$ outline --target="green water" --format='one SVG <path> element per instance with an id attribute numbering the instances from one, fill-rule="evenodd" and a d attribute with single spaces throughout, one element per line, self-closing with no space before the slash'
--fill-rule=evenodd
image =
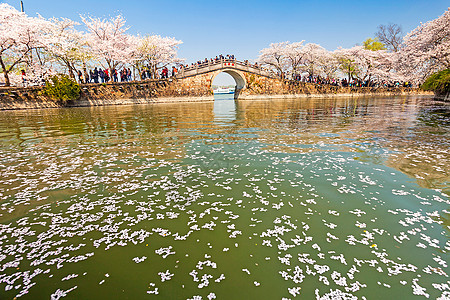
<path id="1" fill-rule="evenodd" d="M 450 106 L 446 104 L 419 97 L 404 98 L 316 99 L 236 102 L 221 98 L 212 103 L 161 104 L 0 112 L 0 299 L 58 299 L 64 296 L 68 299 L 309 299 L 408 299 L 450 297 L 448 260 L 449 240 L 449 186 Z"/>

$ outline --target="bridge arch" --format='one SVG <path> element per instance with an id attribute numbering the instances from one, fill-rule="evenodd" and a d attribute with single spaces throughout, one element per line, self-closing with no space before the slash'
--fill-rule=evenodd
<path id="1" fill-rule="evenodd" d="M 229 74 L 234 80 L 236 84 L 234 99 L 237 99 L 239 95 L 240 91 L 246 87 L 246 81 L 245 77 L 243 73 L 239 71 L 234 69 L 227 68 L 215 72 L 212 74 L 211 81 L 211 85 L 214 80 L 216 76 L 223 72 Z"/>
<path id="2" fill-rule="evenodd" d="M 253 74 L 266 77 L 267 78 L 279 78 L 268 70 L 256 64 L 252 64 L 247 61 L 238 61 L 234 59 L 221 59 L 195 64 L 181 68 L 179 73 L 176 76 L 177 79 L 184 80 L 188 80 L 185 82 L 189 82 L 189 78 L 194 78 L 196 77 L 205 79 L 205 84 L 209 84 L 210 90 L 213 81 L 216 76 L 221 73 L 224 72 L 232 76 L 236 83 L 236 88 L 234 98 L 238 99 L 239 93 L 247 88 L 247 83 L 244 75 Z"/>

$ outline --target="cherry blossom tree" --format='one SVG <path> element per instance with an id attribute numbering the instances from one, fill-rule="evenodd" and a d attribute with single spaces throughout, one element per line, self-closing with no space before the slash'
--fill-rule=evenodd
<path id="1" fill-rule="evenodd" d="M 286 48 L 290 43 L 286 41 L 287 42 L 275 43 L 271 43 L 268 48 L 265 48 L 260 51 L 260 55 L 256 61 L 262 65 L 265 65 L 269 67 L 274 71 L 281 74 L 282 77 L 288 69 L 289 65 L 288 59 L 286 55 Z"/>
<path id="2" fill-rule="evenodd" d="M 414 81 L 421 82 L 429 75 L 440 70 L 450 68 L 450 7 L 443 15 L 436 19 L 420 25 L 404 37 L 404 42 L 399 52 L 398 69 L 404 74 Z"/>
<path id="3" fill-rule="evenodd" d="M 400 72 L 398 72 L 396 68 L 398 60 L 398 54 L 394 52 L 385 52 L 377 58 L 377 63 L 376 67 L 372 69 L 372 74 L 374 78 L 378 79 L 378 82 L 387 81 L 387 82 L 392 81 L 404 82 L 410 80 Z"/>
<path id="4" fill-rule="evenodd" d="M 184 60 L 177 57 L 177 53 L 179 46 L 183 42 L 172 37 L 162 37 L 158 35 L 150 35 L 142 38 L 135 36 L 131 37 L 130 40 L 133 48 L 131 63 L 138 69 L 140 74 L 144 67 L 148 66 L 153 76 L 156 74 L 157 70 L 167 66 L 170 64 L 179 64 Z"/>
<path id="5" fill-rule="evenodd" d="M 286 42 L 271 44 L 269 48 L 262 49 L 258 60 L 261 64 L 269 66 L 276 72 L 283 74 L 292 74 L 293 78 L 301 72 L 307 72 L 310 76 L 319 75 L 324 75 L 330 77 L 334 75 L 338 68 L 338 64 L 335 55 L 328 51 L 324 48 L 317 44 L 312 43 L 304 44 L 304 41 L 291 43 Z"/>
<path id="6" fill-rule="evenodd" d="M 334 78 L 339 68 L 338 58 L 334 52 L 326 51 L 319 59 L 318 64 L 320 65 L 322 74 L 326 77 L 330 78 Z"/>
<path id="7" fill-rule="evenodd" d="M 110 70 L 117 69 L 121 66 L 129 61 L 133 51 L 131 45 L 130 36 L 125 33 L 129 28 L 125 26 L 126 20 L 120 15 L 119 15 L 110 19 L 103 19 L 92 17 L 80 17 L 88 29 L 87 40 L 91 54 L 100 62 L 104 68 L 109 68 Z"/>
<path id="8" fill-rule="evenodd" d="M 12 72 L 22 64 L 29 62 L 33 49 L 43 47 L 43 41 L 51 23 L 41 17 L 29 17 L 24 13 L 18 11 L 6 3 L 0 3 L 0 66 L 2 71 L 6 86 L 10 86 L 10 73 Z"/>
<path id="9" fill-rule="evenodd" d="M 304 44 L 303 46 L 304 41 L 300 41 L 302 42 L 287 43 L 284 49 L 284 53 L 287 61 L 287 65 L 290 69 L 293 75 L 298 74 L 300 70 L 299 67 L 302 65 L 304 56 L 307 54 L 304 50 Z"/>
<path id="10" fill-rule="evenodd" d="M 340 67 L 341 71 L 347 75 L 349 81 L 352 79 L 358 79 L 362 81 L 367 81 L 396 80 L 400 80 L 400 78 L 393 70 L 395 63 L 395 54 L 391 53 L 386 50 L 369 50 L 362 46 L 355 46 L 349 49 L 337 49 L 336 54 L 339 59 Z"/>
<path id="11" fill-rule="evenodd" d="M 307 43 L 303 48 L 304 55 L 302 61 L 301 69 L 306 72 L 307 72 L 312 76 L 321 74 L 321 63 L 328 54 L 328 51 L 320 45 L 313 43 Z"/>
<path id="12" fill-rule="evenodd" d="M 285 74 L 292 74 L 293 79 L 299 72 L 306 72 L 311 76 L 321 76 L 329 78 L 334 78 L 339 70 L 347 76 L 349 81 L 353 79 L 370 82 L 374 80 L 378 81 L 385 80 L 396 80 L 400 81 L 405 79 L 398 73 L 394 69 L 397 53 L 388 52 L 377 39 L 369 39 L 365 41 L 364 46 L 356 46 L 349 49 L 344 49 L 340 48 L 332 53 L 318 44 L 312 43 L 303 44 L 303 41 L 291 43 L 287 42 L 272 44 L 267 48 L 260 50 L 261 54 L 258 60 L 261 63 L 269 66 L 277 72 Z"/>
<path id="13" fill-rule="evenodd" d="M 65 18 L 57 19 L 51 19 L 52 24 L 50 37 L 45 40 L 45 48 L 54 59 L 55 62 L 67 69 L 70 77 L 74 79 L 77 68 L 82 66 L 84 61 L 88 58 L 90 50 L 87 46 L 87 39 L 86 34 L 77 30 L 74 27 L 80 23 Z"/>

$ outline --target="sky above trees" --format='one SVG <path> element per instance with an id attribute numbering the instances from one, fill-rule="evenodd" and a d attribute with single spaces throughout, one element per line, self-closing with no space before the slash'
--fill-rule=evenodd
<path id="1" fill-rule="evenodd" d="M 349 48 L 374 35 L 379 24 L 397 23 L 401 25 L 405 34 L 417 27 L 420 23 L 435 19 L 444 13 L 449 5 L 448 0 L 418 1 L 414 0 L 406 1 L 273 1 L 260 0 L 238 1 L 232 0 L 219 2 L 213 1 L 184 1 L 179 0 L 161 1 L 78 0 L 74 1 L 48 0 L 23 0 L 26 13 L 30 16 L 36 16 L 36 12 L 46 18 L 57 17 L 64 17 L 80 21 L 79 15 L 90 15 L 98 17 L 110 17 L 121 13 L 127 21 L 131 34 L 157 34 L 163 36 L 170 36 L 183 41 L 178 54 L 188 62 L 213 57 L 219 54 L 233 54 L 240 60 L 248 59 L 253 60 L 257 58 L 261 49 L 274 42 L 306 40 L 306 42 L 319 44 L 328 50 L 334 50 L 339 47 Z M 18 9 L 20 9 L 20 0 L 2 0 Z"/>

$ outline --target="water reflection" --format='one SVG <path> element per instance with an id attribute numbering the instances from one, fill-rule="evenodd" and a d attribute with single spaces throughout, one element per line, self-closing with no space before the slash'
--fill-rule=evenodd
<path id="1" fill-rule="evenodd" d="M 231 99 L 218 99 L 214 101 L 214 111 L 213 111 L 215 118 L 215 122 L 218 123 L 224 124 L 229 123 L 233 123 L 234 120 L 236 120 L 236 103 L 234 99 L 230 98 Z"/>
<path id="2" fill-rule="evenodd" d="M 419 184 L 429 188 L 441 188 L 448 192 L 449 170 L 449 108 L 448 104 L 436 103 L 437 107 L 419 97 L 416 98 L 400 98 L 394 101 L 381 98 L 377 99 L 358 98 L 354 99 L 316 99 L 304 101 L 299 100 L 238 102 L 238 115 L 244 127 L 271 128 L 273 134 L 264 132 L 261 139 L 277 145 L 318 145 L 323 142 L 332 145 L 338 145 L 340 150 L 345 149 L 352 151 L 359 151 L 354 142 L 363 143 L 368 142 L 389 149 L 391 154 L 384 157 L 381 161 L 388 160 L 388 165 L 397 169 L 418 180 Z M 352 149 L 344 148 L 349 145 L 349 140 L 352 144 Z M 280 131 L 287 135 L 279 135 Z M 376 161 L 381 159 L 375 155 Z M 368 155 L 374 156 L 373 152 Z"/>
<path id="3" fill-rule="evenodd" d="M 340 147 L 335 149 L 348 149 L 349 141 L 377 143 L 381 147 L 389 148 L 393 154 L 386 158 L 389 165 L 417 179 L 420 184 L 428 188 L 442 188 L 448 191 L 449 166 L 448 147 L 449 110 L 447 104 L 438 103 L 431 105 L 421 98 L 401 98 L 394 101 L 381 98 L 328 99 L 254 101 L 240 101 L 236 102 L 231 99 L 218 99 L 214 103 L 188 104 L 169 104 L 142 106 L 120 106 L 71 109 L 56 109 L 28 111 L 2 112 L 3 125 L 0 129 L 1 148 L 13 150 L 17 147 L 24 149 L 31 146 L 42 147 L 42 151 L 49 151 L 54 145 L 71 147 L 78 144 L 91 143 L 110 148 L 112 152 L 120 145 L 128 147 L 128 151 L 150 151 L 154 153 L 171 147 L 173 151 L 179 151 L 191 138 L 185 131 L 191 129 L 203 134 L 211 134 L 224 131 L 228 134 L 235 134 L 245 128 L 259 128 L 253 134 L 258 134 L 260 141 L 269 142 L 276 145 L 317 145 L 324 143 Z M 237 127 L 216 127 L 217 123 L 239 126 Z M 353 146 L 351 151 L 360 151 Z M 320 133 L 333 134 L 327 136 Z"/>

